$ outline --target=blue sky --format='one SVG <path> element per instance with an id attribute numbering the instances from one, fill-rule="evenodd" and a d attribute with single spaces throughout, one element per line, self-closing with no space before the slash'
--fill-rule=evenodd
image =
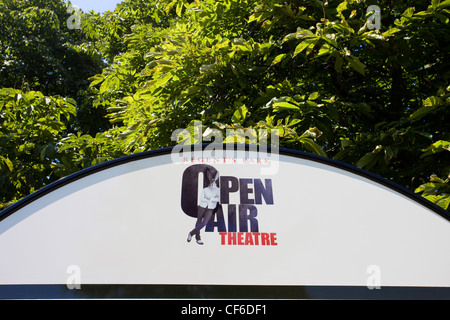
<path id="1" fill-rule="evenodd" d="M 83 11 L 88 12 L 92 10 L 96 11 L 97 12 L 104 12 L 108 10 L 114 10 L 116 6 L 116 4 L 121 2 L 123 0 L 70 0 L 70 1 L 73 5 L 78 7 L 82 9 Z"/>

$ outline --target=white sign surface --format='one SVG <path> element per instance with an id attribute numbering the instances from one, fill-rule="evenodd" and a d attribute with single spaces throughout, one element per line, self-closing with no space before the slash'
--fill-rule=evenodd
<path id="1" fill-rule="evenodd" d="M 66 284 L 75 269 L 80 284 L 209 285 L 367 286 L 371 283 L 382 286 L 450 287 L 450 222 L 444 214 L 397 190 L 391 185 L 328 162 L 282 151 L 277 160 L 262 153 L 249 153 L 243 158 L 204 158 L 201 153 L 191 153 L 176 165 L 167 151 L 99 167 L 75 178 L 71 177 L 49 189 L 43 195 L 24 202 L 0 221 L 0 285 Z M 191 242 L 186 239 L 196 225 L 203 189 L 208 187 L 207 178 L 211 176 L 206 169 L 211 170 L 215 179 L 214 186 L 219 190 L 220 200 L 209 205 L 213 211 L 211 218 L 200 231 L 202 244 L 198 244 L 193 232 Z M 277 173 L 269 175 L 262 175 L 261 167 L 277 161 Z"/>

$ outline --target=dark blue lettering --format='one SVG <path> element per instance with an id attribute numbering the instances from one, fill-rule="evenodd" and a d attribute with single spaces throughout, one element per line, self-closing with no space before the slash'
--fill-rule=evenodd
<path id="1" fill-rule="evenodd" d="M 265 187 L 260 179 L 256 179 L 254 180 L 255 190 L 255 204 L 262 204 L 262 199 L 263 197 L 267 205 L 272 205 L 274 204 L 273 193 L 272 184 L 272 180 L 270 179 L 265 179 L 265 185 L 266 183 Z"/>
<path id="2" fill-rule="evenodd" d="M 250 232 L 258 232 L 259 228 L 257 218 L 256 220 L 257 214 L 257 208 L 253 205 L 247 205 L 243 204 L 245 205 L 239 205 L 239 231 L 242 232 L 249 232 L 248 229 L 248 225 L 250 222 Z"/>
<path id="3" fill-rule="evenodd" d="M 239 182 L 237 178 L 229 176 L 225 176 L 220 178 L 220 183 L 221 189 L 220 187 L 221 197 L 221 203 L 224 204 L 228 204 L 229 202 L 229 193 L 232 192 L 237 192 L 239 189 Z"/>

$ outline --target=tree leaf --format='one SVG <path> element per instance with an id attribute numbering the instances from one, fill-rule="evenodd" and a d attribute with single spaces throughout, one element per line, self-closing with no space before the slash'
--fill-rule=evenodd
<path id="1" fill-rule="evenodd" d="M 425 149 L 422 150 L 423 154 L 422 153 L 421 158 L 423 158 L 440 152 L 445 151 L 450 151 L 450 141 L 440 140 L 436 142 L 435 142 Z"/>
<path id="2" fill-rule="evenodd" d="M 14 166 L 13 168 L 13 164 L 9 158 L 1 156 L 1 158 L 8 168 L 10 172 L 11 171 L 12 173 Z"/>
<path id="3" fill-rule="evenodd" d="M 436 111 L 437 107 L 443 105 L 443 100 L 438 97 L 432 96 L 424 100 L 423 105 L 425 105 L 414 112 L 414 113 L 410 115 L 409 120 L 419 120 L 425 116 Z"/>
<path id="4" fill-rule="evenodd" d="M 295 57 L 296 56 L 300 53 L 304 51 L 305 49 L 314 44 L 317 40 L 318 39 L 306 39 L 296 46 L 293 56 Z"/>
<path id="5" fill-rule="evenodd" d="M 301 137 L 299 140 L 304 147 L 308 150 L 318 155 L 325 157 L 327 157 L 327 155 L 320 145 L 319 145 L 310 138 L 305 137 Z"/>
<path id="6" fill-rule="evenodd" d="M 292 110 L 299 110 L 301 109 L 297 106 L 288 102 L 277 102 L 273 103 L 273 108 L 277 110 L 285 109 Z"/>
<path id="7" fill-rule="evenodd" d="M 339 73 L 339 74 L 342 73 L 343 63 L 344 65 L 344 59 L 338 54 L 337 53 L 335 62 L 334 67 L 335 71 Z"/>
<path id="8" fill-rule="evenodd" d="M 184 3 L 180 2 L 178 4 L 177 2 L 176 8 L 176 12 L 177 16 L 181 17 L 182 14 L 183 4 Z"/>
<path id="9" fill-rule="evenodd" d="M 310 94 L 308 98 L 308 100 L 316 100 L 319 96 L 319 92 L 314 92 Z"/>
<path id="10" fill-rule="evenodd" d="M 369 168 L 372 166 L 374 161 L 376 161 L 377 156 L 378 155 L 372 152 L 368 152 L 370 153 L 366 153 L 357 163 L 357 167 L 361 168 L 365 168 L 365 167 Z"/>
<path id="11" fill-rule="evenodd" d="M 273 65 L 277 64 L 283 60 L 287 55 L 288 54 L 280 54 L 276 56 L 272 62 L 272 64 L 275 64 Z"/>
<path id="12" fill-rule="evenodd" d="M 352 68 L 358 72 L 363 75 L 365 75 L 365 70 L 366 66 L 356 57 L 352 56 L 346 56 L 346 59 L 349 63 Z"/>

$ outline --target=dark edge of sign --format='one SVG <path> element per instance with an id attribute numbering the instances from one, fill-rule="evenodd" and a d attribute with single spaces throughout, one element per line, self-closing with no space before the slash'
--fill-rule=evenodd
<path id="1" fill-rule="evenodd" d="M 282 155 L 295 157 L 313 161 L 341 169 L 346 171 L 363 177 L 390 188 L 419 203 L 441 216 L 450 222 L 450 213 L 419 195 L 404 187 L 394 182 L 372 173 L 349 164 L 332 159 L 300 151 L 283 148 L 272 148 L 266 145 L 263 150 L 269 154 L 277 152 Z M 53 191 L 79 179 L 112 167 L 143 159 L 169 154 L 173 151 L 174 147 L 168 147 L 130 155 L 112 160 L 87 168 L 56 181 L 29 195 L 1 211 L 0 212 L 0 222 L 23 207 Z M 215 144 L 204 144 L 201 146 L 204 150 L 208 145 L 210 148 L 217 147 L 230 150 L 230 145 L 237 151 L 238 144 Z M 245 151 L 260 151 L 259 146 L 245 145 L 239 145 L 245 147 Z M 183 150 L 190 149 L 190 151 L 196 151 L 197 144 L 188 146 L 182 146 Z"/>
<path id="2" fill-rule="evenodd" d="M 438 287 L 390 286 L 371 289 L 365 286 L 344 286 L 318 285 L 306 286 L 256 285 L 144 285 L 82 284 L 79 289 L 70 289 L 65 285 L 0 285 L 0 300 L 34 300 L 38 299 L 49 300 L 56 299 L 60 300 L 123 299 L 176 300 L 278 300 L 320 300 L 324 299 L 337 300 L 341 299 L 346 300 L 450 300 L 450 287 Z"/>

